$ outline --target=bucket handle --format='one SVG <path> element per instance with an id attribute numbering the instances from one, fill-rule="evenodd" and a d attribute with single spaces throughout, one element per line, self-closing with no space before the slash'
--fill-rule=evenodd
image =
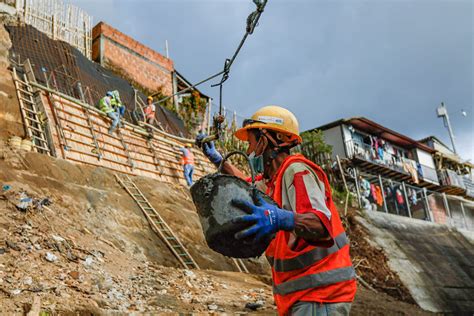
<path id="1" fill-rule="evenodd" d="M 234 155 L 239 154 L 243 156 L 246 160 L 249 166 L 251 174 L 252 186 L 256 185 L 255 184 L 255 172 L 249 158 L 247 154 L 241 151 L 233 151 L 225 155 L 219 166 L 218 171 L 220 173 L 222 173 L 222 169 L 224 164 L 227 159 Z"/>

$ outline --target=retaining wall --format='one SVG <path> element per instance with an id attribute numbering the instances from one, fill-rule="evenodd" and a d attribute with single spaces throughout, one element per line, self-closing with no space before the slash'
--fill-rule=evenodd
<path id="1" fill-rule="evenodd" d="M 127 123 L 120 130 L 120 135 L 116 132 L 109 136 L 110 119 L 94 109 L 89 109 L 53 94 L 42 92 L 42 98 L 48 121 L 47 125 L 54 151 L 57 157 L 75 162 L 104 167 L 124 173 L 149 177 L 168 182 L 186 184 L 180 159 L 181 154 L 179 148 L 184 146 L 184 142 L 172 138 L 163 133 L 155 132 L 152 139 L 148 139 L 145 130 Z M 192 150 L 195 156 L 194 180 L 216 170 L 203 155 L 200 150 Z M 89 114 L 90 124 L 87 116 Z"/>
<path id="2" fill-rule="evenodd" d="M 367 228 L 375 245 L 384 249 L 389 259 L 388 263 L 391 269 L 397 273 L 419 306 L 428 311 L 471 315 L 474 311 L 474 248 L 472 232 L 449 227 L 445 225 L 378 212 L 370 211 L 364 211 L 364 217 L 358 217 L 359 221 Z"/>

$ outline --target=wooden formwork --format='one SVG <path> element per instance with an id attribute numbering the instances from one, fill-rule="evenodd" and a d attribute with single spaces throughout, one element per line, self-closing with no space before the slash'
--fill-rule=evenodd
<path id="1" fill-rule="evenodd" d="M 109 135 L 110 119 L 106 117 L 97 110 L 86 108 L 79 104 L 60 97 L 61 96 L 43 91 L 42 97 L 51 131 L 54 147 L 58 157 L 75 162 L 103 167 L 124 173 L 149 177 L 168 182 L 185 184 L 183 169 L 180 162 L 181 153 L 178 148 L 185 146 L 184 142 L 168 136 L 164 133 L 154 133 L 153 138 L 147 138 L 145 131 L 141 128 L 126 123 L 119 131 Z M 195 157 L 194 180 L 216 170 L 207 160 L 199 150 L 191 149 Z"/>

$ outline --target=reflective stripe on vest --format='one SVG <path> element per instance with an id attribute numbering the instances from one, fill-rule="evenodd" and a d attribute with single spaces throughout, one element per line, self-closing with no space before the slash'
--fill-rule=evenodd
<path id="1" fill-rule="evenodd" d="M 272 257 L 268 257 L 267 259 L 276 272 L 286 272 L 303 268 L 310 266 L 315 263 L 336 252 L 349 243 L 345 231 L 334 238 L 334 245 L 328 248 L 318 247 L 291 259 L 276 259 L 276 260 Z"/>
<path id="2" fill-rule="evenodd" d="M 354 268 L 352 266 L 348 267 L 340 268 L 318 273 L 306 275 L 277 285 L 274 285 L 273 289 L 275 294 L 284 295 L 294 292 L 316 287 L 327 285 L 350 280 L 355 278 L 356 276 Z"/>

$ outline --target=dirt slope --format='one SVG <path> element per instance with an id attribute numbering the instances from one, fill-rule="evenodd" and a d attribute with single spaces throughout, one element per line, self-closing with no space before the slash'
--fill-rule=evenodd
<path id="1" fill-rule="evenodd" d="M 268 265 L 261 260 L 245 261 L 254 275 L 219 270 L 236 270 L 231 261 L 210 250 L 205 244 L 194 208 L 185 187 L 174 187 L 145 178 L 137 178 L 136 182 L 184 242 L 203 270 L 197 271 L 183 270 L 161 241 L 151 231 L 139 209 L 107 170 L 74 164 L 33 153 L 15 153 L 0 143 L 0 184 L 12 187 L 0 194 L 0 305 L 2 312 L 21 312 L 28 310 L 36 296 L 42 309 L 53 314 L 117 314 L 135 311 L 188 313 L 195 312 L 220 312 L 243 313 L 253 312 L 245 308 L 246 303 L 257 303 L 262 305 L 258 313 L 275 314 L 269 279 Z M 352 315 L 425 314 L 415 306 L 401 302 L 382 293 L 374 293 L 360 286 Z M 48 197 L 53 203 L 45 207 L 33 207 L 25 212 L 16 207 L 21 191 L 38 200 Z"/>

